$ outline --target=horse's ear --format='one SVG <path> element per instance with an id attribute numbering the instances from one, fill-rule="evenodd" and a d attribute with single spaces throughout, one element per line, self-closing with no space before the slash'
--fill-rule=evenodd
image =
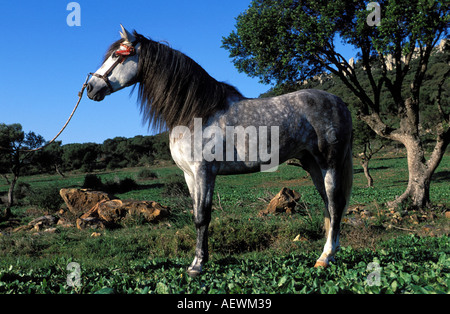
<path id="1" fill-rule="evenodd" d="M 124 28 L 122 24 L 120 24 L 121 29 L 122 31 L 120 33 L 121 37 L 125 40 L 125 43 L 127 43 L 131 45 L 135 40 L 135 39 L 134 35 L 129 32 Z"/>

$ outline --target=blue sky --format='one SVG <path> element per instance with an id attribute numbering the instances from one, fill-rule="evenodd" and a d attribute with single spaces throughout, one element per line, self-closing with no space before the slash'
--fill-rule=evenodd
<path id="1" fill-rule="evenodd" d="M 78 0 L 81 10 L 81 26 L 69 27 L 65 21 L 70 11 L 65 10 L 70 0 L 28 1 L 4 1 L 0 6 L 0 27 L 3 33 L 3 42 L 0 52 L 2 63 L 0 81 L 0 123 L 20 123 L 25 131 L 33 131 L 49 141 L 58 132 L 68 117 L 78 99 L 77 94 L 88 73 L 96 71 L 106 50 L 112 42 L 119 39 L 120 22 L 129 30 L 135 29 L 140 33 L 155 40 L 165 40 L 174 48 L 183 52 L 195 60 L 216 79 L 234 85 L 247 97 L 257 97 L 271 87 L 259 83 L 257 78 L 250 78 L 236 70 L 226 50 L 221 48 L 221 39 L 234 29 L 236 17 L 248 8 L 252 0 L 229 0 L 225 1 L 211 0 L 173 0 L 169 1 L 137 0 L 130 1 Z M 107 97 L 101 102 L 91 101 L 85 94 L 72 121 L 59 138 L 64 144 L 92 142 L 101 143 L 106 139 L 118 136 L 129 137 L 154 134 L 153 130 L 142 124 L 135 93 L 130 96 L 130 87 Z M 347 59 L 352 56 L 351 50 L 340 48 Z"/>

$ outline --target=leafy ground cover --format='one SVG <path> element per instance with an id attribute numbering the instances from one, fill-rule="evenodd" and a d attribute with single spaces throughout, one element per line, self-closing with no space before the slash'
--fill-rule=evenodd
<path id="1" fill-rule="evenodd" d="M 363 249 L 357 250 L 345 246 L 339 254 L 340 260 L 327 269 L 315 269 L 310 266 L 315 254 L 300 252 L 279 256 L 244 258 L 227 257 L 209 263 L 205 273 L 198 278 L 192 279 L 185 275 L 186 260 L 177 258 L 169 259 L 160 258 L 144 261 L 130 261 L 125 265 L 108 265 L 108 267 L 84 267 L 80 270 L 80 287 L 67 287 L 67 278 L 71 273 L 65 268 L 69 261 L 59 258 L 54 259 L 47 267 L 25 268 L 15 265 L 3 267 L 0 271 L 0 293 L 168 293 L 329 293 L 448 293 L 450 289 L 450 255 L 448 239 L 444 237 L 434 238 L 422 238 L 415 236 L 404 236 L 381 243 L 378 250 Z"/>
<path id="2" fill-rule="evenodd" d="M 338 254 L 337 262 L 327 269 L 312 268 L 324 245 L 322 202 L 309 177 L 301 168 L 283 165 L 275 173 L 259 173 L 242 176 L 224 176 L 217 179 L 210 233 L 210 245 L 211 257 L 204 274 L 194 279 L 187 277 L 185 271 L 192 258 L 196 232 L 192 223 L 191 202 L 183 187 L 181 173 L 175 166 L 155 167 L 151 176 L 144 176 L 141 168 L 132 168 L 120 171 L 95 173 L 103 182 L 111 186 L 131 178 L 138 183 L 130 189 L 118 191 L 117 196 L 123 199 L 154 200 L 172 208 L 172 215 L 159 225 L 146 225 L 131 223 L 117 230 L 96 230 L 101 236 L 91 237 L 93 231 L 59 227 L 56 233 L 10 232 L 13 228 L 49 211 L 32 204 L 26 197 L 12 211 L 15 216 L 12 220 L 0 223 L 0 293 L 450 293 L 450 275 L 449 224 L 444 212 L 449 208 L 450 156 L 445 156 L 432 184 L 431 197 L 435 206 L 424 212 L 414 211 L 406 207 L 393 210 L 382 205 L 402 192 L 407 183 L 406 158 L 384 156 L 371 162 L 375 188 L 364 188 L 366 182 L 362 171 L 355 162 L 355 181 L 350 211 L 344 219 L 341 241 L 342 249 Z M 283 186 L 295 189 L 302 194 L 294 215 L 258 215 L 269 201 Z M 30 188 L 42 191 L 64 187 L 81 187 L 85 182 L 85 173 L 72 173 L 63 178 L 56 176 L 35 176 L 21 178 Z M 80 284 L 74 285 L 67 282 L 79 273 Z M 75 274 L 69 263 L 78 265 L 80 272 Z M 7 190 L 7 185 L 0 185 L 0 193 Z"/>

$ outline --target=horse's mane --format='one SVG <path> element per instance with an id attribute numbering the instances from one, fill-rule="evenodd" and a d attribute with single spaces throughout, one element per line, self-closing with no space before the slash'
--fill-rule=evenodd
<path id="1" fill-rule="evenodd" d="M 209 75 L 202 67 L 189 57 L 165 44 L 151 40 L 139 34 L 134 31 L 134 36 L 141 45 L 140 50 L 137 81 L 139 82 L 138 94 L 143 120 L 159 130 L 163 130 L 167 127 L 171 129 L 178 125 L 188 126 L 194 118 L 201 118 L 206 119 L 216 112 L 225 108 L 227 104 L 227 97 L 232 95 L 240 98 L 244 98 L 237 89 L 230 85 L 216 80 Z M 118 49 L 123 39 L 112 44 L 107 53 L 105 58 Z"/>

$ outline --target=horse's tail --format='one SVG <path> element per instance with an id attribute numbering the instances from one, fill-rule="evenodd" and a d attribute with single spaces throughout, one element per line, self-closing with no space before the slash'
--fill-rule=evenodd
<path id="1" fill-rule="evenodd" d="M 352 151 L 352 147 L 351 142 L 343 160 L 341 171 L 341 177 L 340 175 L 341 180 L 342 192 L 345 199 L 345 205 L 340 214 L 339 221 L 344 216 L 349 205 L 351 194 L 353 182 L 353 166 Z M 330 219 L 329 212 L 325 210 L 325 219 L 324 224 L 325 234 L 328 235 L 331 227 L 330 224 Z"/>
<path id="2" fill-rule="evenodd" d="M 346 155 L 344 159 L 342 178 L 343 176 L 343 183 L 342 181 L 343 190 L 346 202 L 345 208 L 343 212 L 341 217 L 344 215 L 349 205 L 351 194 L 353 182 L 353 164 L 352 149 L 352 145 L 350 144 L 347 150 L 347 151 Z"/>

